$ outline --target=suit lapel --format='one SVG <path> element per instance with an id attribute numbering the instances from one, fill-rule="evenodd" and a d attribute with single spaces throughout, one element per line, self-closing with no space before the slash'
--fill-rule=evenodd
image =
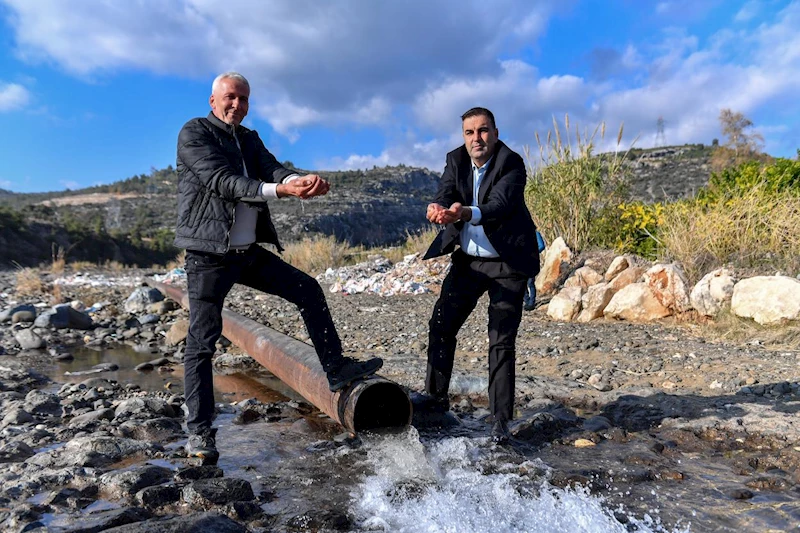
<path id="1" fill-rule="evenodd" d="M 498 141 L 495 152 L 492 158 L 481 182 L 478 194 L 478 202 L 480 203 L 484 202 L 489 189 L 496 176 L 497 162 L 500 149 L 500 142 Z"/>

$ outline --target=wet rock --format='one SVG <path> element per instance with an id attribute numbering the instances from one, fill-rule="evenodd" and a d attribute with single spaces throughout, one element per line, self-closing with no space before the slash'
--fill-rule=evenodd
<path id="1" fill-rule="evenodd" d="M 182 500 L 194 508 L 208 508 L 237 501 L 253 501 L 255 497 L 250 483 L 245 480 L 236 478 L 214 478 L 194 481 L 182 489 Z"/>
<path id="2" fill-rule="evenodd" d="M 135 371 L 140 372 L 152 371 L 155 368 L 151 363 L 147 362 L 143 362 L 145 363 L 141 363 L 135 367 Z"/>
<path id="3" fill-rule="evenodd" d="M 346 514 L 337 510 L 312 510 L 293 517 L 288 520 L 287 525 L 291 531 L 316 531 L 323 530 L 346 531 L 350 529 L 352 524 Z"/>
<path id="4" fill-rule="evenodd" d="M 138 322 L 142 325 L 157 323 L 160 321 L 160 316 L 157 314 L 150 313 L 152 314 L 141 315 L 143 316 L 138 317 Z"/>
<path id="5" fill-rule="evenodd" d="M 29 306 L 24 309 L 22 309 L 15 311 L 11 314 L 11 324 L 26 323 L 31 323 L 35 321 L 36 315 L 36 311 L 33 306 Z"/>
<path id="6" fill-rule="evenodd" d="M 100 409 L 79 415 L 69 421 L 69 427 L 77 428 L 90 425 L 95 424 L 104 420 L 114 420 L 114 410 L 110 408 L 106 408 L 104 409 Z"/>
<path id="7" fill-rule="evenodd" d="M 181 483 L 204 479 L 223 478 L 223 470 L 217 466 L 211 465 L 201 465 L 199 466 L 191 466 L 180 469 L 176 472 L 174 477 L 176 482 Z"/>
<path id="8" fill-rule="evenodd" d="M 224 353 L 217 356 L 214 360 L 214 366 L 221 368 L 235 368 L 244 369 L 263 368 L 257 361 L 247 354 L 234 354 Z"/>
<path id="9" fill-rule="evenodd" d="M 24 410 L 33 415 L 56 416 L 60 416 L 62 411 L 59 397 L 55 394 L 49 393 L 39 390 L 32 390 L 25 396 Z"/>
<path id="10" fill-rule="evenodd" d="M 173 473 L 170 469 L 154 465 L 146 465 L 142 467 L 135 467 L 131 470 L 119 471 L 113 471 L 102 475 L 99 479 L 99 483 L 105 493 L 114 498 L 132 495 L 146 487 L 162 484 L 172 479 Z"/>
<path id="11" fill-rule="evenodd" d="M 146 520 L 152 516 L 147 510 L 139 507 L 129 507 L 127 508 L 115 509 L 86 514 L 82 514 L 76 517 L 64 521 L 68 522 L 59 528 L 63 531 L 71 533 L 93 533 L 101 531 L 117 531 L 117 526 L 123 526 L 129 524 L 133 524 Z"/>
<path id="12" fill-rule="evenodd" d="M 163 484 L 161 485 L 149 486 L 142 489 L 135 494 L 134 498 L 137 503 L 142 506 L 149 509 L 155 509 L 178 502 L 181 497 L 181 488 L 174 484 Z"/>
<path id="13" fill-rule="evenodd" d="M 6 442 L 0 446 L 0 463 L 20 462 L 32 457 L 35 453 L 33 449 L 23 442 Z"/>
<path id="14" fill-rule="evenodd" d="M 155 415 L 159 416 L 174 417 L 176 414 L 172 406 L 163 399 L 151 396 L 145 397 L 130 398 L 122 401 L 117 407 L 115 411 L 115 419 L 122 420 L 130 418 L 149 418 Z"/>
<path id="15" fill-rule="evenodd" d="M 20 363 L 6 356 L 0 359 L 0 391 L 15 391 L 26 392 L 32 388 L 49 382 L 48 378 L 29 369 Z"/>
<path id="16" fill-rule="evenodd" d="M 76 329 L 90 329 L 93 325 L 93 321 L 91 317 L 84 313 L 77 311 L 68 305 L 65 304 L 56 306 L 50 310 L 43 313 L 36 318 L 33 326 L 42 328 L 51 327 L 58 329 L 63 329 L 67 328 Z"/>
<path id="17" fill-rule="evenodd" d="M 44 340 L 31 329 L 24 329 L 15 333 L 14 338 L 23 350 L 33 350 L 43 348 L 46 344 Z"/>
<path id="18" fill-rule="evenodd" d="M 601 416 L 594 416 L 583 421 L 582 429 L 586 431 L 596 432 L 596 433 L 610 429 L 612 426 L 611 421 L 605 417 Z"/>
<path id="19" fill-rule="evenodd" d="M 263 517 L 265 513 L 258 503 L 251 501 L 237 501 L 225 505 L 221 510 L 227 515 L 234 519 L 246 522 L 250 522 L 259 518 Z"/>
<path id="20" fill-rule="evenodd" d="M 143 287 L 139 287 L 130 294 L 123 306 L 126 312 L 134 314 L 146 312 L 151 304 L 164 300 L 163 294 L 155 288 Z"/>
<path id="21" fill-rule="evenodd" d="M 32 415 L 22 408 L 12 408 L 4 417 L 0 426 L 5 427 L 11 425 L 20 425 L 33 422 L 35 420 Z"/>
<path id="22" fill-rule="evenodd" d="M 731 498 L 738 500 L 745 500 L 750 499 L 754 497 L 754 493 L 752 491 L 745 489 L 733 489 L 729 494 Z"/>
<path id="23" fill-rule="evenodd" d="M 179 439 L 183 433 L 180 421 L 174 418 L 160 417 L 143 421 L 133 420 L 124 422 L 118 427 L 117 432 L 119 436 L 138 440 L 160 442 L 168 442 Z"/>
<path id="24" fill-rule="evenodd" d="M 35 320 L 36 312 L 36 308 L 31 304 L 20 304 L 4 311 L 0 312 L 0 323 L 4 323 L 10 320 L 12 323 L 25 322 L 29 322 L 34 320 L 21 320 L 19 319 L 15 322 L 12 317 L 18 313 L 27 313 L 28 316 L 32 315 Z"/>
<path id="25" fill-rule="evenodd" d="M 43 501 L 44 504 L 54 506 L 64 506 L 73 509 L 81 509 L 96 501 L 98 490 L 97 485 L 90 485 L 81 489 L 69 487 L 54 491 Z"/>
<path id="26" fill-rule="evenodd" d="M 207 512 L 169 518 L 157 518 L 110 529 L 106 533 L 190 533 L 203 532 L 226 533 L 248 533 L 247 528 L 228 517 L 215 512 Z"/>
<path id="27" fill-rule="evenodd" d="M 747 487 L 759 490 L 784 491 L 792 487 L 792 483 L 785 478 L 774 476 L 762 476 L 751 480 L 746 483 Z"/>

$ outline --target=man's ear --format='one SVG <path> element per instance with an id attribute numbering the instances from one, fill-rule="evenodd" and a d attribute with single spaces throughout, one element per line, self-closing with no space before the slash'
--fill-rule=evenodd
<path id="1" fill-rule="evenodd" d="M 215 110 L 215 104 L 214 95 L 212 94 L 209 98 L 209 104 L 213 111 L 214 108 Z"/>

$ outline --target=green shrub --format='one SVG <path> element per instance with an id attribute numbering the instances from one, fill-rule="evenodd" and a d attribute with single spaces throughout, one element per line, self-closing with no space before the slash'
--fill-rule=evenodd
<path id="1" fill-rule="evenodd" d="M 620 253 L 632 253 L 650 259 L 656 259 L 658 255 L 659 244 L 658 233 L 663 222 L 663 216 L 665 207 L 663 203 L 647 204 L 640 202 L 632 202 L 628 203 L 622 203 L 617 206 L 618 223 L 614 224 L 607 220 L 600 226 L 607 227 L 615 227 L 616 231 L 614 248 Z"/>
<path id="2" fill-rule="evenodd" d="M 613 229 L 615 222 L 616 206 L 626 199 L 626 168 L 624 163 L 627 155 L 618 151 L 593 157 L 596 136 L 603 140 L 605 133 L 605 124 L 599 125 L 589 136 L 586 131 L 582 136 L 579 127 L 575 127 L 575 146 L 569 139 L 570 132 L 569 117 L 566 116 L 564 125 L 566 133 L 563 138 L 558 123 L 553 119 L 554 127 L 543 144 L 537 132 L 536 137 L 540 156 L 533 162 L 529 148 L 525 150 L 529 168 L 525 196 L 526 202 L 537 225 L 548 240 L 561 236 L 573 250 L 579 251 L 591 246 L 608 246 L 614 244 Z M 621 141 L 623 129 L 621 125 L 617 138 L 618 148 Z"/>

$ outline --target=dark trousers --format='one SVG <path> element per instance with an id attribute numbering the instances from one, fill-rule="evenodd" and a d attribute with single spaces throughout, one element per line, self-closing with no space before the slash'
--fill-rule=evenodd
<path id="1" fill-rule="evenodd" d="M 212 357 L 215 351 L 215 344 L 222 332 L 222 311 L 224 300 L 235 282 L 264 292 L 276 295 L 298 306 L 311 340 L 322 365 L 326 371 L 342 357 L 342 346 L 331 317 L 323 291 L 315 279 L 285 262 L 276 255 L 254 244 L 244 253 L 230 252 L 224 255 L 187 251 L 186 262 L 190 308 L 190 322 L 184 359 L 184 377 L 185 399 L 188 410 L 187 425 L 190 433 L 203 433 L 211 428 L 214 411 L 212 371 Z"/>
<path id="2" fill-rule="evenodd" d="M 483 260 L 471 257 L 458 250 L 452 254 L 452 266 L 443 283 L 441 294 L 434 308 L 429 324 L 429 340 L 426 391 L 435 396 L 445 396 L 448 391 L 454 362 L 457 333 L 475 307 L 480 297 L 487 292 L 489 296 L 488 316 L 489 354 L 489 391 L 490 410 L 496 419 L 511 420 L 513 416 L 515 377 L 515 344 L 522 313 L 522 304 L 526 289 L 527 275 L 498 260 Z"/>

